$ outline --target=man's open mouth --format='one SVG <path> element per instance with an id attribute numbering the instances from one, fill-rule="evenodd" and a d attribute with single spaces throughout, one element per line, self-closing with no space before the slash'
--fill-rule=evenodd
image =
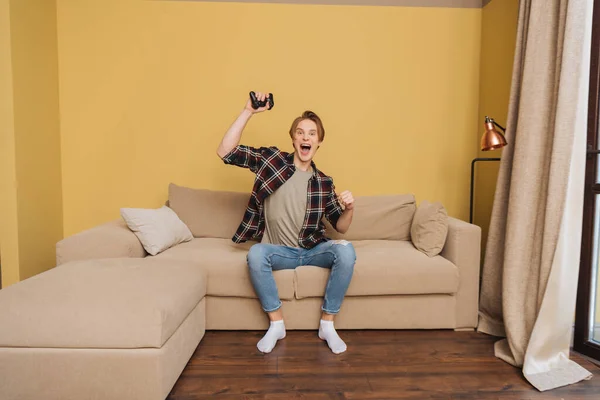
<path id="1" fill-rule="evenodd" d="M 307 155 L 310 151 L 311 149 L 311 145 L 309 144 L 301 144 L 300 146 L 300 150 L 303 155 Z"/>

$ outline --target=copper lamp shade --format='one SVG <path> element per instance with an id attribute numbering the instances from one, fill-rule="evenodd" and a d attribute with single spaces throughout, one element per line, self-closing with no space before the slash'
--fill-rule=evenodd
<path id="1" fill-rule="evenodd" d="M 507 142 L 503 134 L 496 130 L 496 126 L 505 131 L 505 129 L 499 125 L 490 117 L 486 116 L 485 119 L 485 131 L 481 139 L 481 151 L 488 151 L 498 149 L 503 147 L 507 145 Z"/>

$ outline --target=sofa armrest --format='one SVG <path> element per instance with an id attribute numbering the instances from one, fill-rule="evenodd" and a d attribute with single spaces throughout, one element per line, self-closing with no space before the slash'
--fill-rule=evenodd
<path id="1" fill-rule="evenodd" d="M 122 220 L 114 220 L 68 237 L 60 241 L 56 245 L 56 258 L 57 266 L 71 261 L 91 259 L 128 257 L 135 258 L 141 258 L 146 256 L 147 254 L 139 240 L 135 235 Z"/>
<path id="2" fill-rule="evenodd" d="M 480 266 L 481 260 L 481 229 L 480 227 L 455 218 L 449 217 L 448 233 L 445 245 L 440 255 L 453 263 L 459 270 L 459 287 L 456 296 L 456 328 L 476 328 L 478 319 Z"/>

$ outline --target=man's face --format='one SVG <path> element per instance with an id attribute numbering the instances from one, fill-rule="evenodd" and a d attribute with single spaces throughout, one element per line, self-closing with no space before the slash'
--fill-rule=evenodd
<path id="1" fill-rule="evenodd" d="M 298 124 L 294 134 L 293 145 L 299 159 L 304 162 L 311 161 L 315 154 L 320 144 L 316 122 L 309 119 L 304 119 Z"/>

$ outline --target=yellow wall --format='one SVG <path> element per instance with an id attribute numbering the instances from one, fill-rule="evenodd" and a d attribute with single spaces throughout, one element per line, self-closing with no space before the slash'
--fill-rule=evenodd
<path id="1" fill-rule="evenodd" d="M 117 217 L 120 207 L 157 207 L 165 202 L 168 182 L 211 189 L 249 191 L 253 177 L 249 172 L 223 165 L 214 153 L 219 140 L 242 107 L 249 90 L 269 90 L 275 92 L 276 109 L 256 116 L 247 127 L 243 142 L 252 145 L 277 145 L 289 151 L 288 127 L 295 116 L 309 108 L 323 117 L 328 135 L 315 160 L 320 168 L 334 177 L 338 188 L 359 195 L 412 192 L 419 200 L 442 201 L 452 216 L 468 219 L 469 163 L 476 155 L 484 114 L 494 116 L 501 124 L 506 118 L 518 0 L 493 1 L 484 9 L 340 6 L 201 2 L 64 0 L 27 2 L 1 0 L 0 52 L 2 119 L 2 274 L 6 285 L 39 272 L 53 265 L 55 243 L 63 237 Z M 486 187 L 478 174 L 475 221 L 486 231 L 494 185 Z M 253 37 L 256 26 L 266 27 L 263 37 Z"/>
<path id="2" fill-rule="evenodd" d="M 9 15 L 10 32 L 2 39 L 10 38 L 10 48 L 4 43 L 2 48 L 3 64 L 10 62 L 11 68 L 5 78 L 9 80 L 9 85 L 3 85 L 3 99 L 12 109 L 5 135 L 7 147 L 2 150 L 8 157 L 3 163 L 8 167 L 2 178 L 3 198 L 3 212 L 8 218 L 8 227 L 3 229 L 2 243 L 4 286 L 27 278 L 55 266 L 55 243 L 62 238 L 63 229 L 59 113 L 58 102 L 58 57 L 56 27 L 56 5 L 54 1 L 38 0 L 3 2 L 3 11 L 9 10 L 8 14 L 3 13 L 4 22 Z M 4 258 L 5 249 L 9 258 Z"/>
<path id="3" fill-rule="evenodd" d="M 13 90 L 11 56 L 11 46 L 9 0 L 0 0 L 0 243 L 1 281 L 3 287 L 19 281 L 18 229 L 16 179 L 15 148 L 13 106 Z"/>
<path id="4" fill-rule="evenodd" d="M 118 217 L 120 207 L 157 207 L 165 202 L 168 182 L 202 188 L 249 191 L 253 180 L 250 172 L 224 165 L 214 154 L 220 139 L 243 106 L 249 90 L 273 91 L 276 108 L 252 118 L 242 142 L 252 145 L 275 145 L 290 150 L 287 131 L 294 117 L 309 108 L 323 117 L 327 136 L 315 160 L 320 169 L 333 176 L 340 190 L 350 189 L 357 195 L 412 192 L 420 200 L 442 201 L 452 216 L 468 219 L 469 174 L 470 160 L 477 155 L 473 139 L 478 131 L 481 9 L 341 6 L 149 1 L 143 2 L 58 0 L 59 71 L 64 215 L 65 236 Z"/>
<path id="5" fill-rule="evenodd" d="M 481 66 L 479 106 L 479 115 L 475 142 L 479 149 L 481 136 L 484 130 L 484 117 L 487 115 L 495 119 L 497 123 L 506 128 L 514 55 L 519 4 L 519 0 L 494 0 L 483 8 L 482 17 L 481 42 Z M 482 227 L 482 245 L 485 250 L 498 172 L 499 162 L 477 162 L 476 170 L 473 223 Z M 501 157 L 502 150 L 479 152 L 478 157 Z"/>

